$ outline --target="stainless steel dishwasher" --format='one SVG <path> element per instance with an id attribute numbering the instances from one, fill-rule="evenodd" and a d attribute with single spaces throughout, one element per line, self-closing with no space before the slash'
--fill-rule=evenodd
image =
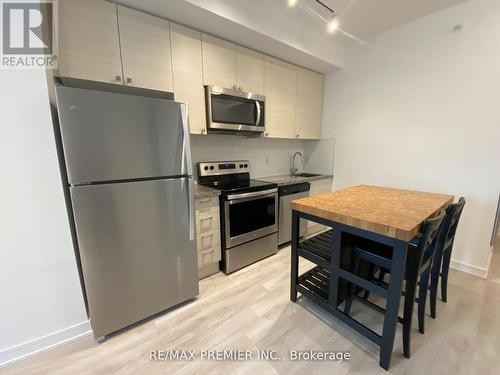
<path id="1" fill-rule="evenodd" d="M 291 241 L 291 211 L 290 202 L 297 199 L 309 196 L 310 185 L 307 181 L 306 182 L 298 183 L 279 187 L 279 233 L 278 238 L 279 245 L 287 243 Z M 302 237 L 307 229 L 307 221 L 301 220 L 299 233 Z"/>

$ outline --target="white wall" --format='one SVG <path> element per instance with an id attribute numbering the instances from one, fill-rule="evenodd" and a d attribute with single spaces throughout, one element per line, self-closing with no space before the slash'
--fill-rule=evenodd
<path id="1" fill-rule="evenodd" d="M 490 241 L 500 185 L 500 110 L 499 100 L 500 74 L 499 22 L 500 6 L 499 0 L 472 0 L 462 5 L 425 17 L 381 35 L 369 46 L 356 46 L 346 50 L 346 69 L 329 75 L 325 84 L 324 121 L 323 137 L 336 137 L 334 188 L 363 183 L 453 194 L 467 199 L 453 254 L 454 266 L 479 275 L 485 275 L 490 257 Z M 464 25 L 463 33 L 449 33 L 450 29 L 459 22 Z"/>
<path id="2" fill-rule="evenodd" d="M 2 117 L 0 123 L 0 169 L 1 173 L 0 200 L 0 366 L 11 360 L 89 331 L 69 229 L 58 166 L 48 99 L 45 72 L 37 70 L 0 70 L 0 112 Z"/>
<path id="3" fill-rule="evenodd" d="M 291 158 L 296 151 L 304 152 L 304 144 L 302 140 L 286 139 L 252 138 L 230 135 L 210 135 L 206 136 L 192 136 L 191 141 L 193 162 L 195 163 L 202 161 L 237 160 L 241 159 L 251 161 L 251 174 L 252 178 L 286 174 L 290 173 L 291 163 Z"/>

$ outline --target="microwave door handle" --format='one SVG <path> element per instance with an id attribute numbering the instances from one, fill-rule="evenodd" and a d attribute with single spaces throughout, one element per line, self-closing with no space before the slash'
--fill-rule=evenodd
<path id="1" fill-rule="evenodd" d="M 255 125 L 258 126 L 259 126 L 261 117 L 261 109 L 260 102 L 257 100 L 255 100 L 256 107 L 257 113 L 256 121 Z"/>

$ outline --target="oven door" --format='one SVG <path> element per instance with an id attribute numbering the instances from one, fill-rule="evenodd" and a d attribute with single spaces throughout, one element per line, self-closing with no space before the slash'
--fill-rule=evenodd
<path id="1" fill-rule="evenodd" d="M 278 198 L 277 187 L 264 191 L 236 194 L 229 195 L 225 203 L 225 244 L 227 249 L 258 238 L 277 232 L 278 224 Z"/>
<path id="2" fill-rule="evenodd" d="M 230 89 L 225 89 L 214 86 L 206 86 L 207 120 L 208 130 L 212 132 L 219 132 L 236 131 L 261 133 L 265 131 L 265 117 L 264 113 L 265 107 L 265 97 L 263 96 Z"/>

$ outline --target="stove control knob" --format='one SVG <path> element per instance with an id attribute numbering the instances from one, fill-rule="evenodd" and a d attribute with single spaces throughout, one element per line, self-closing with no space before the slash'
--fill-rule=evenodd
<path id="1" fill-rule="evenodd" d="M 205 166 L 204 169 L 206 171 L 210 168 L 207 166 Z"/>
<path id="2" fill-rule="evenodd" d="M 240 163 L 239 168 L 243 168 L 244 166 L 245 165 L 241 164 Z"/>
<path id="3" fill-rule="evenodd" d="M 247 168 L 248 168 L 248 164 L 244 164 L 244 167 Z"/>
<path id="4" fill-rule="evenodd" d="M 210 170 L 214 170 L 214 166 L 212 166 L 214 165 L 210 166 Z"/>

